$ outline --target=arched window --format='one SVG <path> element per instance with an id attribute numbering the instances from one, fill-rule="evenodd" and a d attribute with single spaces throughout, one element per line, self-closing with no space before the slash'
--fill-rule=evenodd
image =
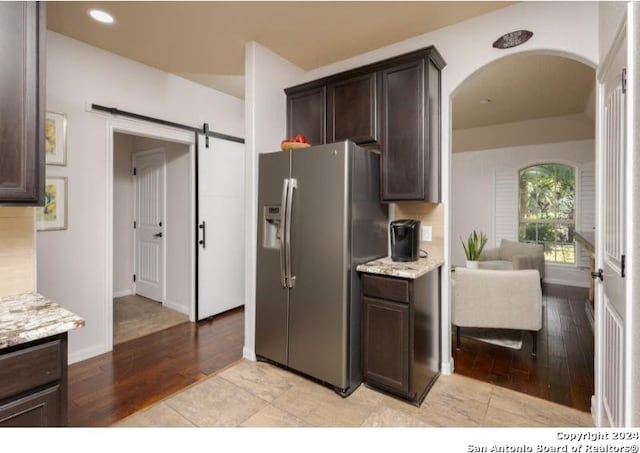
<path id="1" fill-rule="evenodd" d="M 574 241 L 576 196 L 575 177 L 575 169 L 571 166 L 553 163 L 530 166 L 521 170 L 519 174 L 519 241 L 524 242 L 544 243 L 546 263 L 571 264 L 576 264 L 576 249 Z"/>

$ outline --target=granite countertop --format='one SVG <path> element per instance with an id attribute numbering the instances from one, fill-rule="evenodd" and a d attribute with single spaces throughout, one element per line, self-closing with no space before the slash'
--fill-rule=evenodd
<path id="1" fill-rule="evenodd" d="M 26 293 L 17 295 L 0 297 L 0 349 L 59 334 L 85 325 L 84 319 L 65 309 L 40 294 L 34 293 Z"/>
<path id="2" fill-rule="evenodd" d="M 431 258 L 421 258 L 417 261 L 409 262 L 400 262 L 392 261 L 390 257 L 384 257 L 357 266 L 356 270 L 360 272 L 413 279 L 415 279 L 431 271 L 436 269 L 444 264 L 443 260 Z"/>

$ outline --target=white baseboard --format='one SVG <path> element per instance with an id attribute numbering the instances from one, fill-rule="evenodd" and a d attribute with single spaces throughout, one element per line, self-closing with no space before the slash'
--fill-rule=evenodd
<path id="1" fill-rule="evenodd" d="M 243 346 L 243 358 L 244 358 L 250 361 L 254 361 L 254 363 L 257 359 L 256 358 L 255 352 L 251 349 L 245 346 L 244 348 Z"/>
<path id="2" fill-rule="evenodd" d="M 123 297 L 125 296 L 132 295 L 133 293 L 132 289 L 125 289 L 127 290 L 115 291 L 113 293 L 113 298 Z"/>
<path id="3" fill-rule="evenodd" d="M 452 357 L 450 357 L 449 360 L 446 360 L 442 362 L 441 369 L 441 374 L 445 375 L 449 375 L 453 374 L 454 370 L 454 361 Z"/>
<path id="4" fill-rule="evenodd" d="M 104 345 L 98 345 L 86 348 L 76 351 L 70 351 L 68 355 L 68 364 L 71 364 L 85 360 L 107 352 Z"/>
<path id="5" fill-rule="evenodd" d="M 184 306 L 184 305 L 168 299 L 165 299 L 163 305 L 166 307 L 184 314 L 188 316 L 190 315 L 188 308 Z"/>

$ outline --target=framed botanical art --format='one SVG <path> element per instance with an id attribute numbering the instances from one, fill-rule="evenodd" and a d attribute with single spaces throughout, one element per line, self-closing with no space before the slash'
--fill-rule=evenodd
<path id="1" fill-rule="evenodd" d="M 55 230 L 62 230 L 67 229 L 67 177 L 47 177 L 45 187 L 45 207 L 37 208 L 36 221 L 38 231 Z"/>
<path id="2" fill-rule="evenodd" d="M 47 165 L 57 165 L 66 166 L 66 114 L 47 111 L 45 119 L 45 153 Z"/>

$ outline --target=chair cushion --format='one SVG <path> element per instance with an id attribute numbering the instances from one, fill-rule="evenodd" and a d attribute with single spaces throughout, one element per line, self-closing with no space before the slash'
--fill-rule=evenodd
<path id="1" fill-rule="evenodd" d="M 530 255 L 534 256 L 543 253 L 544 247 L 540 244 L 524 243 L 502 239 L 501 242 L 499 255 L 501 260 L 513 261 L 514 257 L 518 255 Z"/>
<path id="2" fill-rule="evenodd" d="M 458 268 L 456 272 L 456 282 L 452 289 L 452 301 L 451 320 L 454 325 L 465 327 L 507 328 L 511 329 L 540 330 L 542 323 L 542 296 L 538 270 L 491 270 Z"/>

